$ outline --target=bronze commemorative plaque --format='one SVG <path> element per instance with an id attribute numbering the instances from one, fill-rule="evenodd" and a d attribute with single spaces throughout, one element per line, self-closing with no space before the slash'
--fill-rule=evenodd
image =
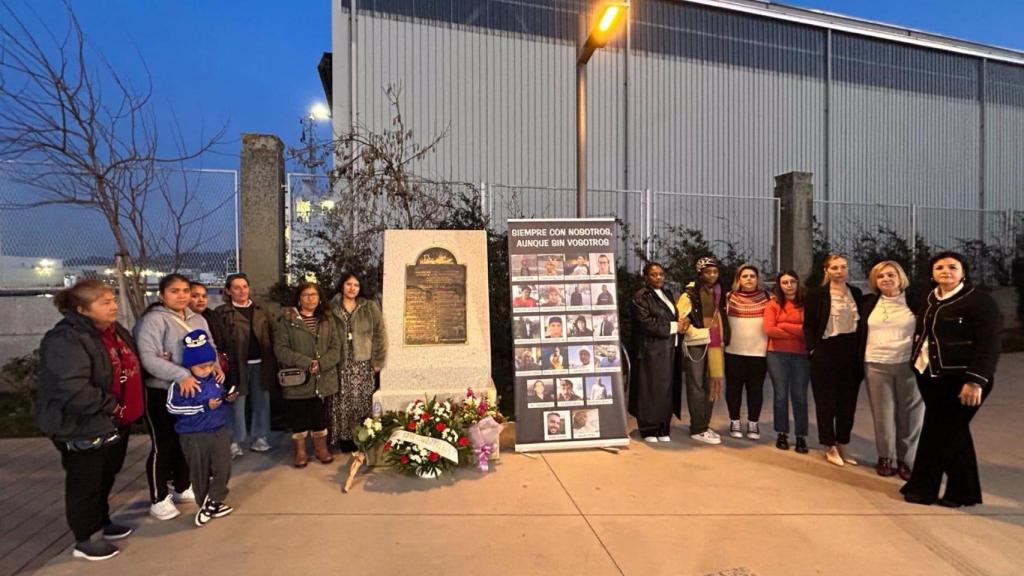
<path id="1" fill-rule="evenodd" d="M 466 266 L 458 264 L 451 252 L 434 246 L 421 253 L 415 264 L 406 266 L 404 325 L 404 344 L 411 345 L 461 344 L 466 342 Z"/>

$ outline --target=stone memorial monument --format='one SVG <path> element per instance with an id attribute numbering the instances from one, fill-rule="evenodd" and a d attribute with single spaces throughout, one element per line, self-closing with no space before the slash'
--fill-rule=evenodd
<path id="1" fill-rule="evenodd" d="M 430 396 L 462 398 L 469 387 L 480 392 L 495 388 L 491 380 L 488 271 L 486 235 L 484 231 L 417 230 L 387 230 L 385 234 L 384 254 L 383 313 L 389 340 L 387 362 L 381 373 L 381 388 L 373 397 L 386 410 L 402 410 L 413 400 Z"/>

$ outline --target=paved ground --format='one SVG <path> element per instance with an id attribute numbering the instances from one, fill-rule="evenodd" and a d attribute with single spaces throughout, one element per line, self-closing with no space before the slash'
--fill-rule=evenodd
<path id="1" fill-rule="evenodd" d="M 269 455 L 248 454 L 237 464 L 230 500 L 237 512 L 198 530 L 186 516 L 162 523 L 147 517 L 139 459 L 145 457 L 146 438 L 135 438 L 115 503 L 127 503 L 120 516 L 139 527 L 114 560 L 94 564 L 71 559 L 62 517 L 59 466 L 53 450 L 36 441 L 0 442 L 0 574 L 46 564 L 35 573 L 45 575 L 204 573 L 250 574 L 335 572 L 345 574 L 491 574 L 676 575 L 929 574 L 1007 575 L 1024 573 L 1024 447 L 1019 439 L 1018 417 L 1024 408 L 1024 354 L 1004 356 L 996 392 L 974 422 L 986 504 L 966 511 L 908 505 L 898 497 L 899 480 L 877 477 L 869 466 L 839 469 L 825 463 L 819 450 L 805 456 L 776 450 L 767 437 L 759 443 L 735 440 L 721 447 L 699 446 L 675 429 L 676 443 L 652 446 L 636 442 L 618 454 L 595 450 L 526 456 L 505 450 L 495 472 L 484 476 L 469 470 L 435 481 L 404 478 L 384 469 L 361 475 L 352 493 L 341 494 L 345 463 L 295 470 L 287 466 L 284 445 Z M 870 412 L 862 392 L 853 450 L 867 462 L 874 459 Z M 726 419 L 723 405 L 716 409 L 715 425 L 721 431 Z"/>

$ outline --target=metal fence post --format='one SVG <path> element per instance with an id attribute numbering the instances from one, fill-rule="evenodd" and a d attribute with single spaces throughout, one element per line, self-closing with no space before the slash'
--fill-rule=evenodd
<path id="1" fill-rule="evenodd" d="M 486 182 L 481 181 L 480 186 L 480 196 L 479 200 L 481 213 L 485 216 L 489 222 L 491 216 L 488 204 L 487 186 Z"/>
<path id="2" fill-rule="evenodd" d="M 774 236 L 775 242 L 775 273 L 781 273 L 781 198 L 774 198 L 775 212 L 775 232 Z"/>
<path id="3" fill-rule="evenodd" d="M 917 277 L 918 272 L 917 267 L 917 251 L 918 247 L 917 240 L 917 204 L 910 204 L 910 239 L 912 259 L 911 264 L 913 277 Z"/>
<path id="4" fill-rule="evenodd" d="M 643 232 L 645 257 L 648 262 L 652 259 L 654 237 L 653 230 L 653 214 L 654 210 L 653 201 L 653 195 L 650 188 L 644 188 L 644 201 L 643 220 L 644 228 Z"/>

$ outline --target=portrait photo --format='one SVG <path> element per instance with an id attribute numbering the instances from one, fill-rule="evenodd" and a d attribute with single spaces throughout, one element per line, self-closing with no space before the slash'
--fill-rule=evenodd
<path id="1" fill-rule="evenodd" d="M 594 409 L 571 410 L 572 435 L 574 439 L 595 438 L 600 437 L 600 425 L 599 410 Z"/>
<path id="2" fill-rule="evenodd" d="M 592 303 L 591 294 L 591 284 L 567 284 L 565 288 L 567 302 L 569 307 L 581 307 L 589 309 Z"/>
<path id="3" fill-rule="evenodd" d="M 609 277 L 613 276 L 615 271 L 614 262 L 614 255 L 610 253 L 590 253 L 590 264 L 591 276 L 605 276 Z"/>
<path id="4" fill-rule="evenodd" d="M 567 314 L 566 319 L 568 323 L 568 336 L 572 338 L 591 337 L 594 335 L 593 325 L 591 319 L 591 315 L 587 314 Z"/>
<path id="5" fill-rule="evenodd" d="M 570 434 L 568 421 L 570 417 L 570 411 L 565 410 L 561 411 L 547 411 L 543 413 L 544 437 L 544 441 L 561 440 L 566 440 L 570 439 Z"/>
<path id="6" fill-rule="evenodd" d="M 564 276 L 564 267 L 565 261 L 564 254 L 540 254 L 538 257 L 538 276 L 543 277 L 560 277 Z"/>
<path id="7" fill-rule="evenodd" d="M 511 257 L 511 265 L 510 272 L 513 277 L 536 277 L 538 274 L 538 259 L 536 254 L 513 254 Z"/>

